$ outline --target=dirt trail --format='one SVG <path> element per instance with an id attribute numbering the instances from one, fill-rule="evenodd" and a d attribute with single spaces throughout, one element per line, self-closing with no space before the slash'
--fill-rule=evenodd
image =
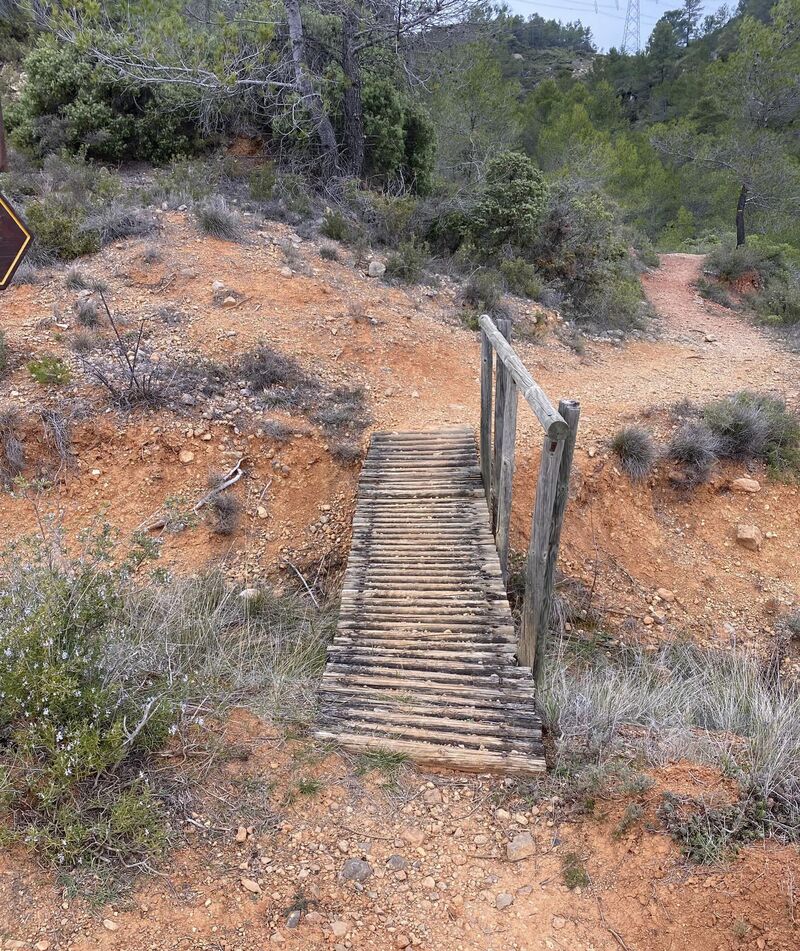
<path id="1" fill-rule="evenodd" d="M 796 884 L 800 879 L 796 850 L 766 845 L 747 849 L 725 868 L 689 869 L 659 827 L 656 809 L 664 788 L 709 797 L 728 787 L 720 776 L 700 766 L 673 764 L 654 772 L 655 787 L 639 796 L 640 819 L 621 828 L 628 800 L 597 801 L 591 814 L 578 820 L 550 799 L 534 806 L 495 780 L 405 772 L 395 784 L 379 774 L 358 776 L 351 763 L 244 715 L 228 725 L 230 747 L 242 753 L 223 766 L 214 802 L 196 802 L 197 815 L 185 828 L 185 843 L 157 876 L 99 908 L 16 850 L 0 855 L 0 948 L 259 951 L 267 946 L 378 950 L 409 947 L 442 951 L 557 951 L 563 949 L 782 951 L 797 947 Z M 673 427 L 667 408 L 685 397 L 700 401 L 745 387 L 780 391 L 797 408 L 800 360 L 738 315 L 701 300 L 692 289 L 702 258 L 668 254 L 644 282 L 657 313 L 658 336 L 621 344 L 590 343 L 581 357 L 552 335 L 516 346 L 549 395 L 580 398 L 583 412 L 561 564 L 566 574 L 592 588 L 603 625 L 646 643 L 683 632 L 721 646 L 746 643 L 769 649 L 777 616 L 800 595 L 798 488 L 771 482 L 754 466 L 763 488 L 757 495 L 736 495 L 728 484 L 742 469 L 724 469 L 689 498 L 674 489 L 665 463 L 646 484 L 633 485 L 617 470 L 604 442 L 626 421 L 644 421 L 663 445 Z M 85 264 L 91 273 L 108 281 L 114 310 L 134 316 L 172 308 L 179 318 L 154 322 L 152 346 L 163 354 L 189 352 L 231 360 L 261 338 L 295 358 L 329 385 L 363 385 L 376 429 L 477 422 L 479 411 L 479 339 L 460 323 L 455 288 L 386 287 L 343 263 L 321 261 L 313 242 L 296 243 L 281 224 L 241 247 L 199 238 L 185 216 L 164 215 L 162 264 L 143 266 L 144 242 L 122 244 Z M 187 569 L 224 557 L 237 581 L 269 575 L 285 547 L 319 553 L 346 551 L 357 468 L 334 462 L 322 433 L 293 418 L 300 432 L 283 443 L 256 431 L 267 414 L 253 414 L 248 427 L 235 425 L 248 406 L 233 392 L 227 405 L 124 416 L 100 410 L 75 427 L 75 467 L 41 497 L 40 505 L 63 509 L 69 529 L 107 515 L 127 532 L 171 496 L 199 497 L 208 467 L 224 470 L 247 449 L 251 468 L 242 491 L 246 520 L 239 536 L 224 541 L 202 524 L 165 538 L 164 561 Z M 13 287 L 3 299 L 3 323 L 14 351 L 68 353 L 52 307 L 68 315 L 74 303 L 58 273 L 38 287 Z M 530 413 L 520 412 L 513 541 L 522 550 L 528 529 L 541 433 Z M 31 416 L 48 398 L 20 365 L 0 386 L 0 406 Z M 0 492 L 0 538 L 33 523 L 27 503 Z M 572 892 L 560 882 L 567 851 L 585 858 L 590 885 Z M 769 536 L 761 552 L 744 552 L 732 541 L 740 521 L 756 522 Z M 368 859 L 375 871 L 364 887 L 339 880 L 346 858 Z M 214 303 L 211 284 L 216 278 L 245 295 L 240 307 L 226 309 Z M 507 840 L 530 831 L 534 855 L 520 863 L 506 861 Z M 298 799 L 298 776 L 320 778 L 320 794 Z M 235 842 L 236 827 L 247 815 L 255 830 L 245 843 Z M 670 605 L 653 600 L 659 585 L 677 592 Z M 297 928 L 287 927 L 293 907 L 307 910 Z M 251 814 L 241 790 L 264 797 Z M 216 822 L 220 801 L 239 809 Z M 242 878 L 259 881 L 256 895 L 242 887 Z M 184 465 L 178 454 L 188 447 L 196 458 Z M 280 240 L 296 246 L 290 257 L 280 250 Z"/>

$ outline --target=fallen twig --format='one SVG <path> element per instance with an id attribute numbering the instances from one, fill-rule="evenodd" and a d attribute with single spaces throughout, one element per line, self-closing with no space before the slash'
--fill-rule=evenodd
<path id="1" fill-rule="evenodd" d="M 191 510 L 194 514 L 214 499 L 217 495 L 237 482 L 244 475 L 244 471 L 241 467 L 247 456 L 241 458 L 231 470 L 223 476 L 222 480 L 210 491 L 193 505 Z M 140 524 L 138 531 L 149 531 L 165 527 L 168 521 L 164 515 Z"/>

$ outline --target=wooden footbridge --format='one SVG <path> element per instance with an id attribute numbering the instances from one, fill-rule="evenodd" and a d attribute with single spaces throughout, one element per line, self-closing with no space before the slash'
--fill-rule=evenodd
<path id="1" fill-rule="evenodd" d="M 509 344 L 510 322 L 493 323 L 487 316 L 481 318 L 482 343 L 480 457 L 470 427 L 374 434 L 361 474 L 350 556 L 344 583 L 338 631 L 330 647 L 321 689 L 321 717 L 317 736 L 356 751 L 379 749 L 402 753 L 416 762 L 465 770 L 531 774 L 545 770 L 541 722 L 536 706 L 535 685 L 542 672 L 543 641 L 548 628 L 554 576 L 579 414 L 578 403 L 563 400 L 556 411 Z M 518 397 L 521 392 L 545 431 L 525 575 L 526 585 L 519 640 L 506 592 Z"/>

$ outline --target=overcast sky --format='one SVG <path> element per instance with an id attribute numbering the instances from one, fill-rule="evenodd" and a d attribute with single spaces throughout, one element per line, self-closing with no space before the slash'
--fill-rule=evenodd
<path id="1" fill-rule="evenodd" d="M 562 4 L 554 0 L 539 1 L 535 0 L 505 0 L 512 10 L 525 16 L 536 13 L 547 19 L 555 19 L 564 22 L 578 20 L 591 28 L 596 47 L 606 50 L 613 46 L 620 47 L 623 37 L 627 0 L 597 0 L 596 4 L 591 0 L 563 0 Z M 644 47 L 655 23 L 664 12 L 681 6 L 680 0 L 640 0 L 641 22 L 641 42 Z M 719 0 L 704 3 L 704 14 L 712 13 L 723 4 Z M 735 7 L 736 3 L 732 0 L 729 7 Z"/>

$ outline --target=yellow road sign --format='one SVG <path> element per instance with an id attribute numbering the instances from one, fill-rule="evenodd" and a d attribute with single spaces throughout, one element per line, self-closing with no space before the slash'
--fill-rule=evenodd
<path id="1" fill-rule="evenodd" d="M 4 289 L 9 285 L 14 273 L 28 250 L 32 241 L 32 235 L 24 221 L 4 196 L 0 193 L 0 290 Z"/>

